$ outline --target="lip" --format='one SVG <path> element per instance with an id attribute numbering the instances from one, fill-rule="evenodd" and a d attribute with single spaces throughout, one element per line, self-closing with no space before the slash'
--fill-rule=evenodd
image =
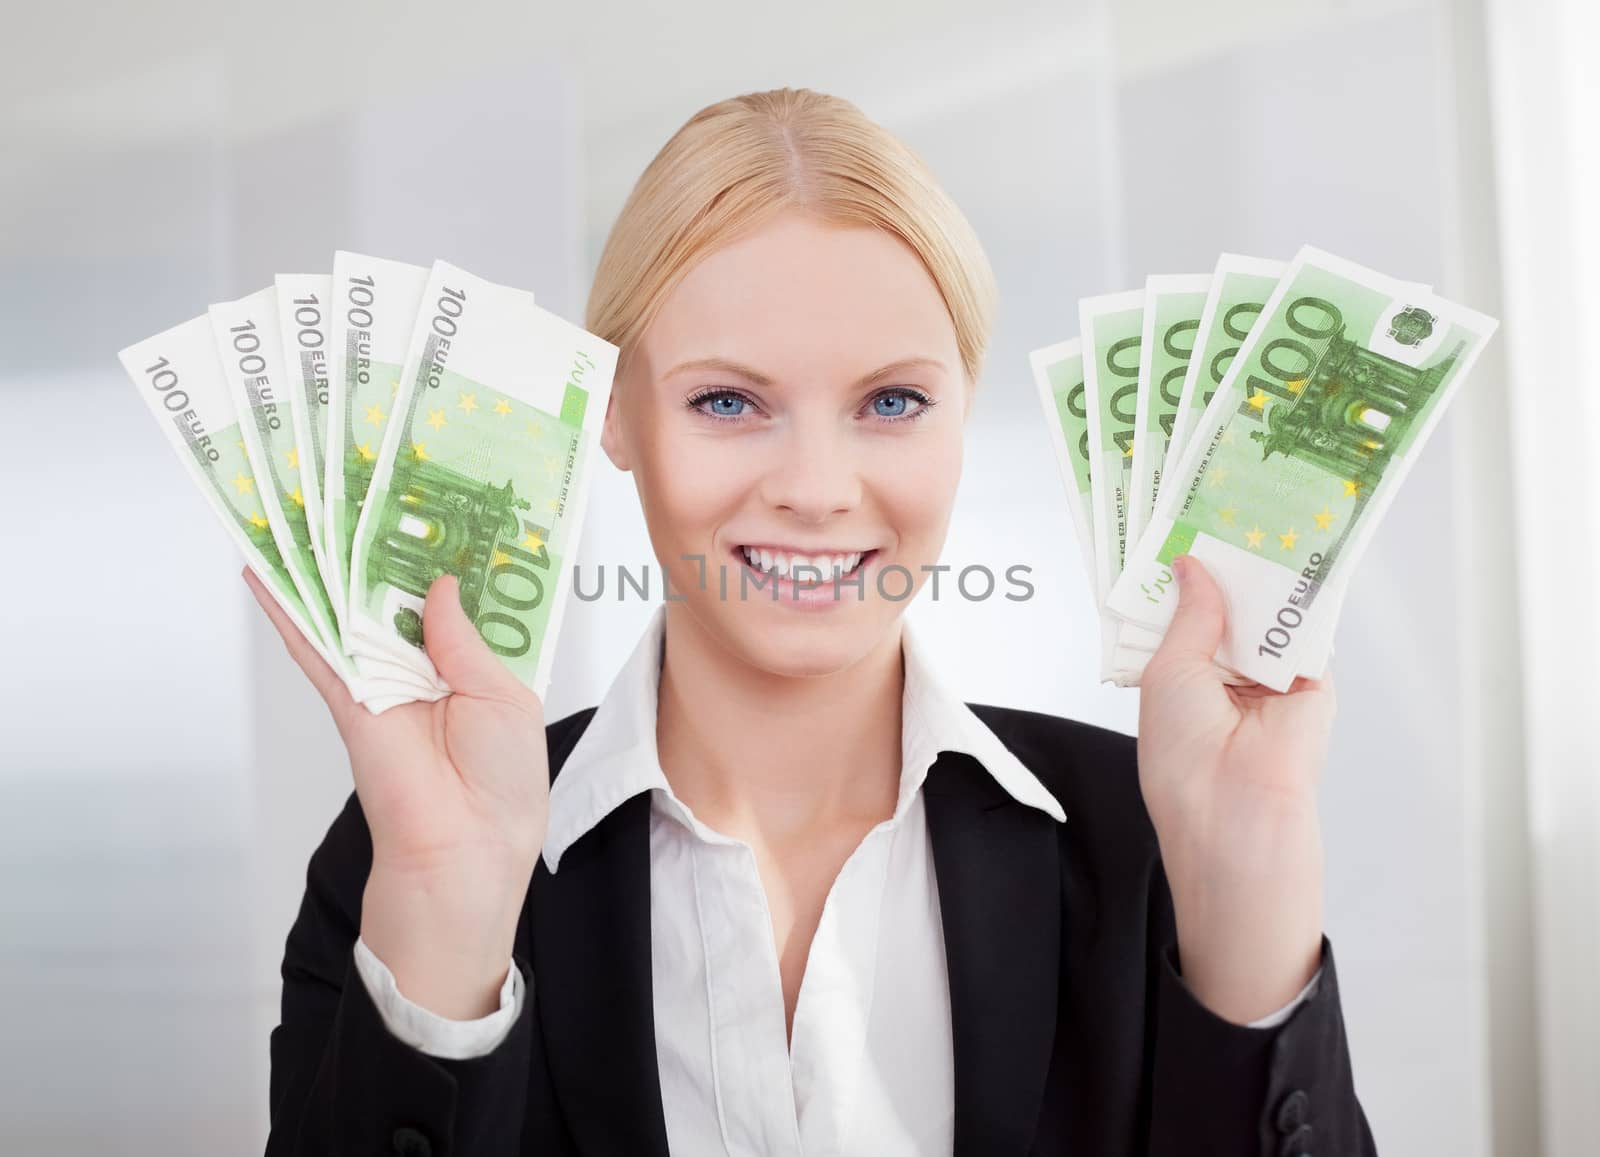
<path id="1" fill-rule="evenodd" d="M 789 545 L 779 545 L 757 542 L 740 542 L 735 545 L 735 550 L 749 547 L 775 554 L 793 555 L 798 554 L 809 557 L 843 555 L 854 553 L 865 553 L 878 548 L 872 547 L 851 547 L 841 549 L 833 546 L 821 547 L 804 547 Z"/>
<path id="2" fill-rule="evenodd" d="M 751 545 L 760 550 L 778 551 L 771 547 L 741 543 L 730 548 L 730 553 L 740 569 L 741 576 L 746 572 L 761 579 L 760 587 L 739 588 L 733 598 L 767 601 L 775 605 L 798 610 L 819 611 L 841 607 L 852 601 L 864 603 L 869 569 L 877 560 L 879 548 L 873 547 L 861 552 L 863 556 L 849 579 L 836 582 L 831 578 L 799 587 L 792 578 L 758 571 L 750 565 L 744 554 L 744 546 Z M 793 551 L 783 553 L 820 554 L 846 554 L 855 552 Z"/>

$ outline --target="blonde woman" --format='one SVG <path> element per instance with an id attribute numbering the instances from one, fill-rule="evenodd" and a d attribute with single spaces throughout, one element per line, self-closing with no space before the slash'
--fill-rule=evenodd
<path id="1" fill-rule="evenodd" d="M 1315 800 L 1335 704 L 1330 684 L 1303 680 L 1286 694 L 1228 688 L 1209 661 L 1225 625 L 1219 592 L 1197 563 L 1181 570 L 1182 607 L 1144 677 L 1139 740 L 1036 711 L 962 703 L 947 687 L 902 613 L 937 561 L 946 535 L 996 295 L 975 233 L 913 153 L 845 100 L 787 88 L 725 100 L 692 116 L 647 167 L 613 227 L 596 274 L 585 325 L 622 350 L 602 443 L 613 464 L 633 474 L 669 595 L 601 703 L 553 723 L 480 641 L 446 576 L 428 593 L 426 647 L 454 694 L 373 716 L 362 710 L 258 588 L 257 596 L 330 709 L 350 755 L 356 790 L 310 862 L 304 903 L 286 943 L 281 1023 L 271 1035 L 271 1154 L 887 1157 L 896 1154 L 1355 1154 L 1375 1151 L 1353 1087 L 1331 949 L 1322 931 L 1322 854 Z"/>

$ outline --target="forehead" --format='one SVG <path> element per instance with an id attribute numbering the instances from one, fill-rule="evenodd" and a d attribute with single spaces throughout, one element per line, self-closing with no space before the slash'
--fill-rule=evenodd
<path id="1" fill-rule="evenodd" d="M 954 373 L 959 363 L 953 323 L 931 276 L 911 248 L 894 235 L 873 227 L 832 225 L 798 213 L 787 213 L 702 258 L 669 294 L 640 343 L 655 372 L 697 356 L 718 355 L 778 371 L 787 368 L 859 372 L 863 365 L 919 355 L 938 357 Z"/>

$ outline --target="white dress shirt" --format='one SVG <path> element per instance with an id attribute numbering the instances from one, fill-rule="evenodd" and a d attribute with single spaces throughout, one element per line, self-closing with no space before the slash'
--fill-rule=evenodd
<path id="1" fill-rule="evenodd" d="M 666 611 L 662 604 L 552 784 L 544 858 L 554 874 L 565 850 L 623 801 L 646 789 L 652 793 L 650 826 L 652 974 L 656 1048 L 669 1146 L 673 1153 L 816 1157 L 882 1157 L 950 1153 L 953 1142 L 954 1065 L 945 945 L 921 784 L 941 748 L 969 752 L 1012 797 L 1061 821 L 1066 817 L 1055 797 L 969 708 L 940 682 L 909 617 L 903 623 L 902 769 L 895 813 L 866 834 L 831 885 L 806 961 L 789 1042 L 777 951 L 766 897 L 751 846 L 704 825 L 675 794 L 659 764 L 654 733 Z M 436 1056 L 462 1058 L 488 1053 L 506 1036 L 525 998 L 519 969 L 510 967 L 498 1010 L 476 1021 L 451 1021 L 428 1012 L 401 996 L 388 969 L 358 939 L 355 962 L 386 1024 L 401 1040 Z M 1290 1004 L 1249 1027 L 1280 1024 L 1313 989 L 1321 971 Z"/>

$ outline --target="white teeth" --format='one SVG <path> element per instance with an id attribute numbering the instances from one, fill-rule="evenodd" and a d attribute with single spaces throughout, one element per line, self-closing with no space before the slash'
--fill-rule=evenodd
<path id="1" fill-rule="evenodd" d="M 811 581 L 813 575 L 820 573 L 823 578 L 840 577 L 853 571 L 863 556 L 863 552 L 853 552 L 845 554 L 811 556 L 779 554 L 746 546 L 741 550 L 752 567 L 767 573 L 774 573 L 786 578 L 795 573 L 802 567 L 812 568 L 806 572 L 806 581 Z"/>

